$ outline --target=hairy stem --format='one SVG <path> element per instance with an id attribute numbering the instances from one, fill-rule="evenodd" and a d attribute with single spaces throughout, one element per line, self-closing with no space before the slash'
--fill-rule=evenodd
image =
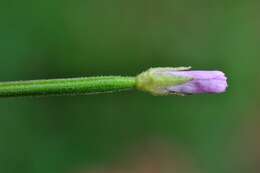
<path id="1" fill-rule="evenodd" d="M 132 89 L 136 87 L 136 81 L 135 77 L 110 76 L 102 76 L 98 77 L 88 77 L 76 78 L 62 79 L 40 80 L 25 81 L 7 82 L 0 82 L 0 97 L 9 97 L 30 96 L 38 96 L 61 95 L 81 95 L 97 93 L 116 92 L 116 91 Z"/>

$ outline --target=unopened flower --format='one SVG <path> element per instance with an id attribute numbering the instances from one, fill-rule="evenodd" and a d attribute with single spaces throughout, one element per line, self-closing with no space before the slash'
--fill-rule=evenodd
<path id="1" fill-rule="evenodd" d="M 181 95 L 196 94 L 211 93 L 216 94 L 225 92 L 227 88 L 227 79 L 224 73 L 220 71 L 191 71 L 189 67 L 181 67 L 179 68 L 152 68 L 138 75 L 137 80 L 137 88 L 144 91 L 147 91 L 155 95 L 165 95 L 174 94 Z"/>

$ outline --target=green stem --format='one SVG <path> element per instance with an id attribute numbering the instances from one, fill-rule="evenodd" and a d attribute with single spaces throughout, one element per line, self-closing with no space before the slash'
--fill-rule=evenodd
<path id="1" fill-rule="evenodd" d="M 101 76 L 99 77 L 90 77 L 76 78 L 62 79 L 40 80 L 27 81 L 7 82 L 0 82 L 0 97 L 9 97 L 30 96 L 38 96 L 61 95 L 81 95 L 97 93 L 116 92 L 116 91 L 132 89 L 136 87 L 136 77 L 108 76 Z"/>

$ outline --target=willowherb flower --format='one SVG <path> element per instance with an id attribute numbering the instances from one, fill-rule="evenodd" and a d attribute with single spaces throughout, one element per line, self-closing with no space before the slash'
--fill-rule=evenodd
<path id="1" fill-rule="evenodd" d="M 173 94 L 180 95 L 198 94 L 207 93 L 221 93 L 226 91 L 227 85 L 227 79 L 224 73 L 219 71 L 191 71 L 189 67 L 181 67 L 177 68 L 152 68 L 136 76 L 99 76 L 75 78 L 59 79 L 36 80 L 28 81 L 0 82 L 0 98 L 5 97 L 39 96 L 76 95 L 81 95 L 116 92 L 124 90 L 136 89 L 149 92 L 154 95 L 169 95 Z"/>
<path id="2" fill-rule="evenodd" d="M 214 94 L 221 93 L 225 92 L 227 88 L 227 79 L 224 73 L 220 71 L 194 71 L 190 70 L 190 67 L 181 67 L 179 68 L 152 68 L 140 74 L 137 78 L 137 87 L 141 90 L 147 91 L 155 95 L 164 95 L 175 94 L 180 95 L 197 94 L 210 93 Z"/>

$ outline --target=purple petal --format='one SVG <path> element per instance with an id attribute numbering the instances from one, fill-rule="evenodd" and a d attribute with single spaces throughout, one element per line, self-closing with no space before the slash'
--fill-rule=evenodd
<path id="1" fill-rule="evenodd" d="M 219 71 L 169 71 L 168 70 L 167 75 L 173 75 L 179 77 L 185 77 L 194 78 L 191 81 L 184 84 L 171 87 L 168 88 L 168 91 L 177 93 L 190 94 L 211 93 L 221 93 L 225 92 L 228 85 L 227 84 L 227 78 L 226 78 L 224 73 Z"/>

